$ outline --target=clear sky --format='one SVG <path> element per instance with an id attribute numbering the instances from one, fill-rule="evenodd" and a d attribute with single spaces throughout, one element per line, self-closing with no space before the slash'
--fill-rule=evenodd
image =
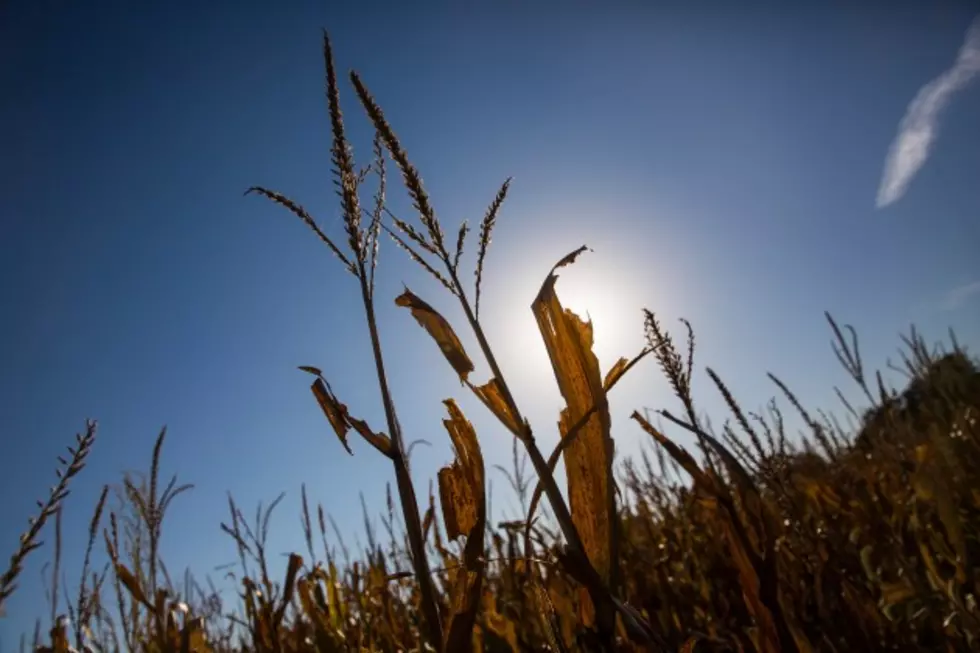
<path id="1" fill-rule="evenodd" d="M 380 102 L 421 172 L 449 231 L 464 217 L 477 222 L 504 178 L 515 177 L 487 263 L 483 314 L 505 370 L 543 443 L 554 446 L 559 398 L 529 306 L 550 265 L 583 242 L 596 250 L 562 273 L 557 289 L 571 307 L 591 312 L 603 367 L 643 345 L 641 307 L 653 308 L 671 329 L 687 316 L 698 331 L 698 363 L 713 366 L 750 410 L 773 395 L 765 371 L 781 375 L 808 405 L 834 408 L 832 385 L 847 382 L 830 352 L 824 309 L 858 328 L 869 365 L 883 366 L 912 321 L 936 340 L 952 325 L 965 343 L 980 343 L 980 92 L 969 53 L 957 64 L 976 5 L 946 1 L 817 8 L 798 3 L 731 9 L 728 3 L 613 3 L 605 8 L 487 3 L 411 12 L 370 3 L 282 2 L 11 2 L 0 7 L 0 232 L 0 549 L 6 557 L 54 477 L 54 460 L 88 416 L 100 420 L 99 441 L 67 504 L 65 569 L 77 575 L 86 525 L 102 483 L 118 480 L 123 469 L 146 468 L 159 427 L 170 427 L 162 468 L 197 487 L 177 500 L 163 535 L 170 569 L 206 572 L 235 556 L 220 529 L 229 490 L 246 510 L 288 492 L 274 520 L 273 551 L 300 549 L 299 492 L 302 480 L 350 534 L 360 525 L 359 491 L 380 512 L 390 466 L 360 440 L 349 458 L 329 429 L 296 365 L 320 366 L 351 410 L 384 428 L 362 312 L 353 281 L 306 228 L 284 210 L 242 191 L 256 183 L 280 190 L 310 208 L 327 231 L 340 237 L 339 208 L 331 187 L 320 28 L 330 29 L 340 70 L 357 69 Z M 489 462 L 506 462 L 510 438 L 462 388 L 424 331 L 392 301 L 404 283 L 445 313 L 477 354 L 456 305 L 387 241 L 382 246 L 378 302 L 393 390 L 407 437 L 433 442 L 415 450 L 413 469 L 421 489 L 451 457 L 441 399 L 456 396 L 477 427 Z M 675 407 L 652 360 L 620 385 L 613 398 L 613 434 L 623 454 L 635 451 L 641 436 L 627 418 L 633 407 Z M 44 608 L 38 572 L 51 551 L 34 554 L 0 631 L 7 648 Z M 372 133 L 345 78 L 341 96 L 359 161 L 366 164 Z M 702 373 L 694 386 L 705 410 L 722 422 L 717 396 Z M 501 475 L 493 475 L 497 516 L 510 505 Z M 896 158 L 888 156 L 901 124 L 907 128 Z M 408 205 L 399 193 L 392 208 L 403 213 Z"/>

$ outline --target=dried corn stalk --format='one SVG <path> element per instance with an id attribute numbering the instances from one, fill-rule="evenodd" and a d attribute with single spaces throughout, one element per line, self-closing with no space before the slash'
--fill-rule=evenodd
<path id="1" fill-rule="evenodd" d="M 612 476 L 613 444 L 610 434 L 611 422 L 598 360 L 592 350 L 593 336 L 591 324 L 582 320 L 573 312 L 563 308 L 555 291 L 556 269 L 573 261 L 585 248 L 583 247 L 562 259 L 549 274 L 532 306 L 533 311 L 546 346 L 559 387 L 566 404 L 560 415 L 559 427 L 562 437 L 595 406 L 595 411 L 582 428 L 575 441 L 566 448 L 564 455 L 572 519 L 579 533 L 589 559 L 604 581 L 611 586 L 615 585 L 615 563 L 618 553 L 616 533 L 614 528 L 615 510 Z"/>
<path id="2" fill-rule="evenodd" d="M 634 410 L 632 417 L 692 478 L 698 494 L 703 498 L 698 502 L 719 526 L 724 535 L 732 562 L 737 571 L 746 606 L 756 622 L 755 645 L 759 653 L 777 653 L 784 650 L 811 653 L 812 647 L 801 629 L 787 622 L 779 605 L 775 555 L 771 539 L 766 539 L 761 501 L 747 473 L 727 450 L 710 435 L 699 431 L 699 435 L 703 437 L 724 462 L 734 480 L 733 487 L 739 491 L 740 501 L 749 519 L 747 524 L 741 521 L 737 508 L 724 484 L 714 471 L 702 469 L 686 450 L 669 439 Z M 766 540 L 764 557 L 753 544 L 753 538 L 758 542 Z"/>
<path id="3" fill-rule="evenodd" d="M 486 509 L 483 458 L 474 429 L 453 400 L 449 399 L 444 402 L 449 410 L 449 419 L 443 421 L 453 443 L 456 459 L 451 465 L 441 469 L 438 478 L 445 527 L 450 538 L 466 537 L 462 565 L 455 573 L 450 592 L 450 619 L 445 634 L 444 651 L 468 651 L 472 646 L 474 624 L 480 604 L 485 569 L 484 538 L 486 523 Z"/>

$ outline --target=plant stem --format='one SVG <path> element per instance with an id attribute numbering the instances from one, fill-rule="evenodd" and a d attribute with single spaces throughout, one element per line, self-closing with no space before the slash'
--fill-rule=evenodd
<path id="1" fill-rule="evenodd" d="M 471 308 L 464 289 L 455 270 L 450 266 L 448 256 L 443 259 L 461 305 L 494 377 L 498 382 L 504 400 L 517 422 L 521 425 L 520 438 L 541 481 L 560 527 L 578 564 L 578 569 L 584 576 L 580 580 L 586 587 L 595 606 L 600 630 L 607 634 L 613 633 L 615 610 L 605 583 L 589 559 L 568 507 L 541 451 L 537 446 L 530 424 L 523 418 L 478 320 Z"/>
<path id="2" fill-rule="evenodd" d="M 359 277 L 375 363 L 386 419 L 392 440 L 392 460 L 404 519 L 410 545 L 413 568 L 419 587 L 427 638 L 436 651 L 442 651 L 442 627 L 434 585 L 429 572 L 423 532 L 417 506 L 417 500 L 409 469 L 400 428 L 387 381 L 373 301 L 370 294 L 363 263 L 361 263 Z"/>
<path id="3" fill-rule="evenodd" d="M 554 509 L 562 531 L 571 546 L 579 550 L 584 550 L 580 537 L 572 521 L 569 510 L 552 475 L 548 470 L 547 464 L 537 444 L 529 425 L 523 417 L 507 384 L 482 328 L 471 308 L 463 288 L 455 272 L 450 270 L 451 279 L 456 287 L 460 301 L 467 319 L 477 338 L 478 342 L 491 370 L 493 377 L 497 379 L 505 402 L 517 421 L 522 425 L 520 438 L 527 450 L 537 473 L 543 480 L 545 491 Z"/>

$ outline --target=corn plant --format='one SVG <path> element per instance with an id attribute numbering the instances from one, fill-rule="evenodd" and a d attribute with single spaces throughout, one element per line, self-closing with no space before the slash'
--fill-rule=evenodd
<path id="1" fill-rule="evenodd" d="M 160 480 L 165 430 L 155 440 L 148 472 L 125 474 L 120 485 L 104 485 L 89 525 L 78 592 L 69 592 L 63 572 L 62 519 L 69 482 L 82 470 L 95 438 L 94 421 L 60 462 L 57 484 L 40 507 L 0 579 L 0 608 L 9 601 L 46 525 L 53 521 L 54 547 L 45 578 L 49 625 L 35 622 L 32 649 L 44 651 L 248 652 L 363 651 L 759 651 L 970 651 L 980 646 L 980 545 L 980 367 L 950 332 L 949 347 L 930 347 L 916 329 L 903 337 L 898 362 L 888 366 L 905 381 L 898 389 L 864 367 L 855 330 L 827 316 L 833 353 L 855 385 L 858 400 L 836 387 L 846 425 L 831 411 L 808 409 L 782 378 L 769 373 L 777 396 L 756 412 L 745 409 L 717 371 L 704 371 L 731 414 L 718 426 L 699 411 L 694 388 L 696 345 L 692 325 L 682 320 L 687 342 L 679 346 L 652 310 L 644 313 L 647 344 L 635 357 L 618 359 L 604 374 L 592 349 L 592 325 L 561 305 L 557 280 L 588 248 L 575 249 L 552 267 L 531 304 L 565 406 L 558 417 L 559 444 L 545 456 L 491 348 L 480 313 L 484 268 L 492 236 L 511 184 L 505 180 L 479 225 L 472 286 L 463 283 L 467 223 L 448 238 L 420 179 L 376 101 L 355 72 L 349 77 L 375 131 L 372 164 L 358 170 L 347 142 L 329 39 L 324 34 L 327 98 L 333 136 L 332 159 L 347 242 L 333 242 L 301 205 L 268 188 L 249 189 L 289 209 L 311 228 L 359 285 L 388 432 L 375 430 L 344 405 L 319 367 L 304 366 L 315 398 L 345 450 L 352 430 L 392 463 L 394 475 L 379 533 L 364 505 L 366 546 L 353 550 L 323 504 L 314 502 L 302 485 L 300 523 L 305 552 L 287 552 L 283 573 L 277 579 L 267 541 L 283 494 L 248 517 L 230 495 L 228 521 L 220 524 L 237 558 L 223 570 L 235 593 L 229 601 L 211 577 L 174 577 L 159 554 L 164 521 L 173 501 L 191 486 Z M 477 368 L 448 319 L 409 288 L 395 299 L 432 338 L 461 382 L 514 438 L 512 470 L 502 470 L 521 501 L 521 519 L 493 524 L 490 480 L 476 431 L 453 397 L 445 399 L 445 427 L 455 453 L 420 503 L 409 471 L 410 453 L 390 392 L 375 310 L 375 277 L 382 234 L 386 234 L 459 303 L 491 375 L 481 382 L 470 379 Z M 681 409 L 636 410 L 630 423 L 650 437 L 639 455 L 615 464 L 608 394 L 630 369 L 652 353 Z M 387 162 L 395 161 L 414 206 L 414 218 L 400 218 L 386 207 Z M 371 201 L 362 204 L 361 193 L 372 172 L 378 181 Z M 792 438 L 788 410 L 794 411 L 806 432 Z M 554 475 L 559 461 L 564 460 L 567 502 Z M 555 523 L 535 517 L 546 499 Z M 686 435 L 698 449 L 689 452 L 671 432 Z M 96 543 L 101 533 L 107 561 L 100 565 Z M 525 455 L 537 477 L 524 474 Z"/>

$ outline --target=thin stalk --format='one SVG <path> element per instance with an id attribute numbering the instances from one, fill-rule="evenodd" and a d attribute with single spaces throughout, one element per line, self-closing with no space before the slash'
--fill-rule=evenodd
<path id="1" fill-rule="evenodd" d="M 363 263 L 359 264 L 362 295 L 385 415 L 392 440 L 392 459 L 405 524 L 409 539 L 413 569 L 419 586 L 426 633 L 431 645 L 438 651 L 442 651 L 442 626 L 433 582 L 429 571 L 424 537 L 415 493 L 404 448 L 402 436 L 388 385 L 373 302 L 371 298 Z"/>

